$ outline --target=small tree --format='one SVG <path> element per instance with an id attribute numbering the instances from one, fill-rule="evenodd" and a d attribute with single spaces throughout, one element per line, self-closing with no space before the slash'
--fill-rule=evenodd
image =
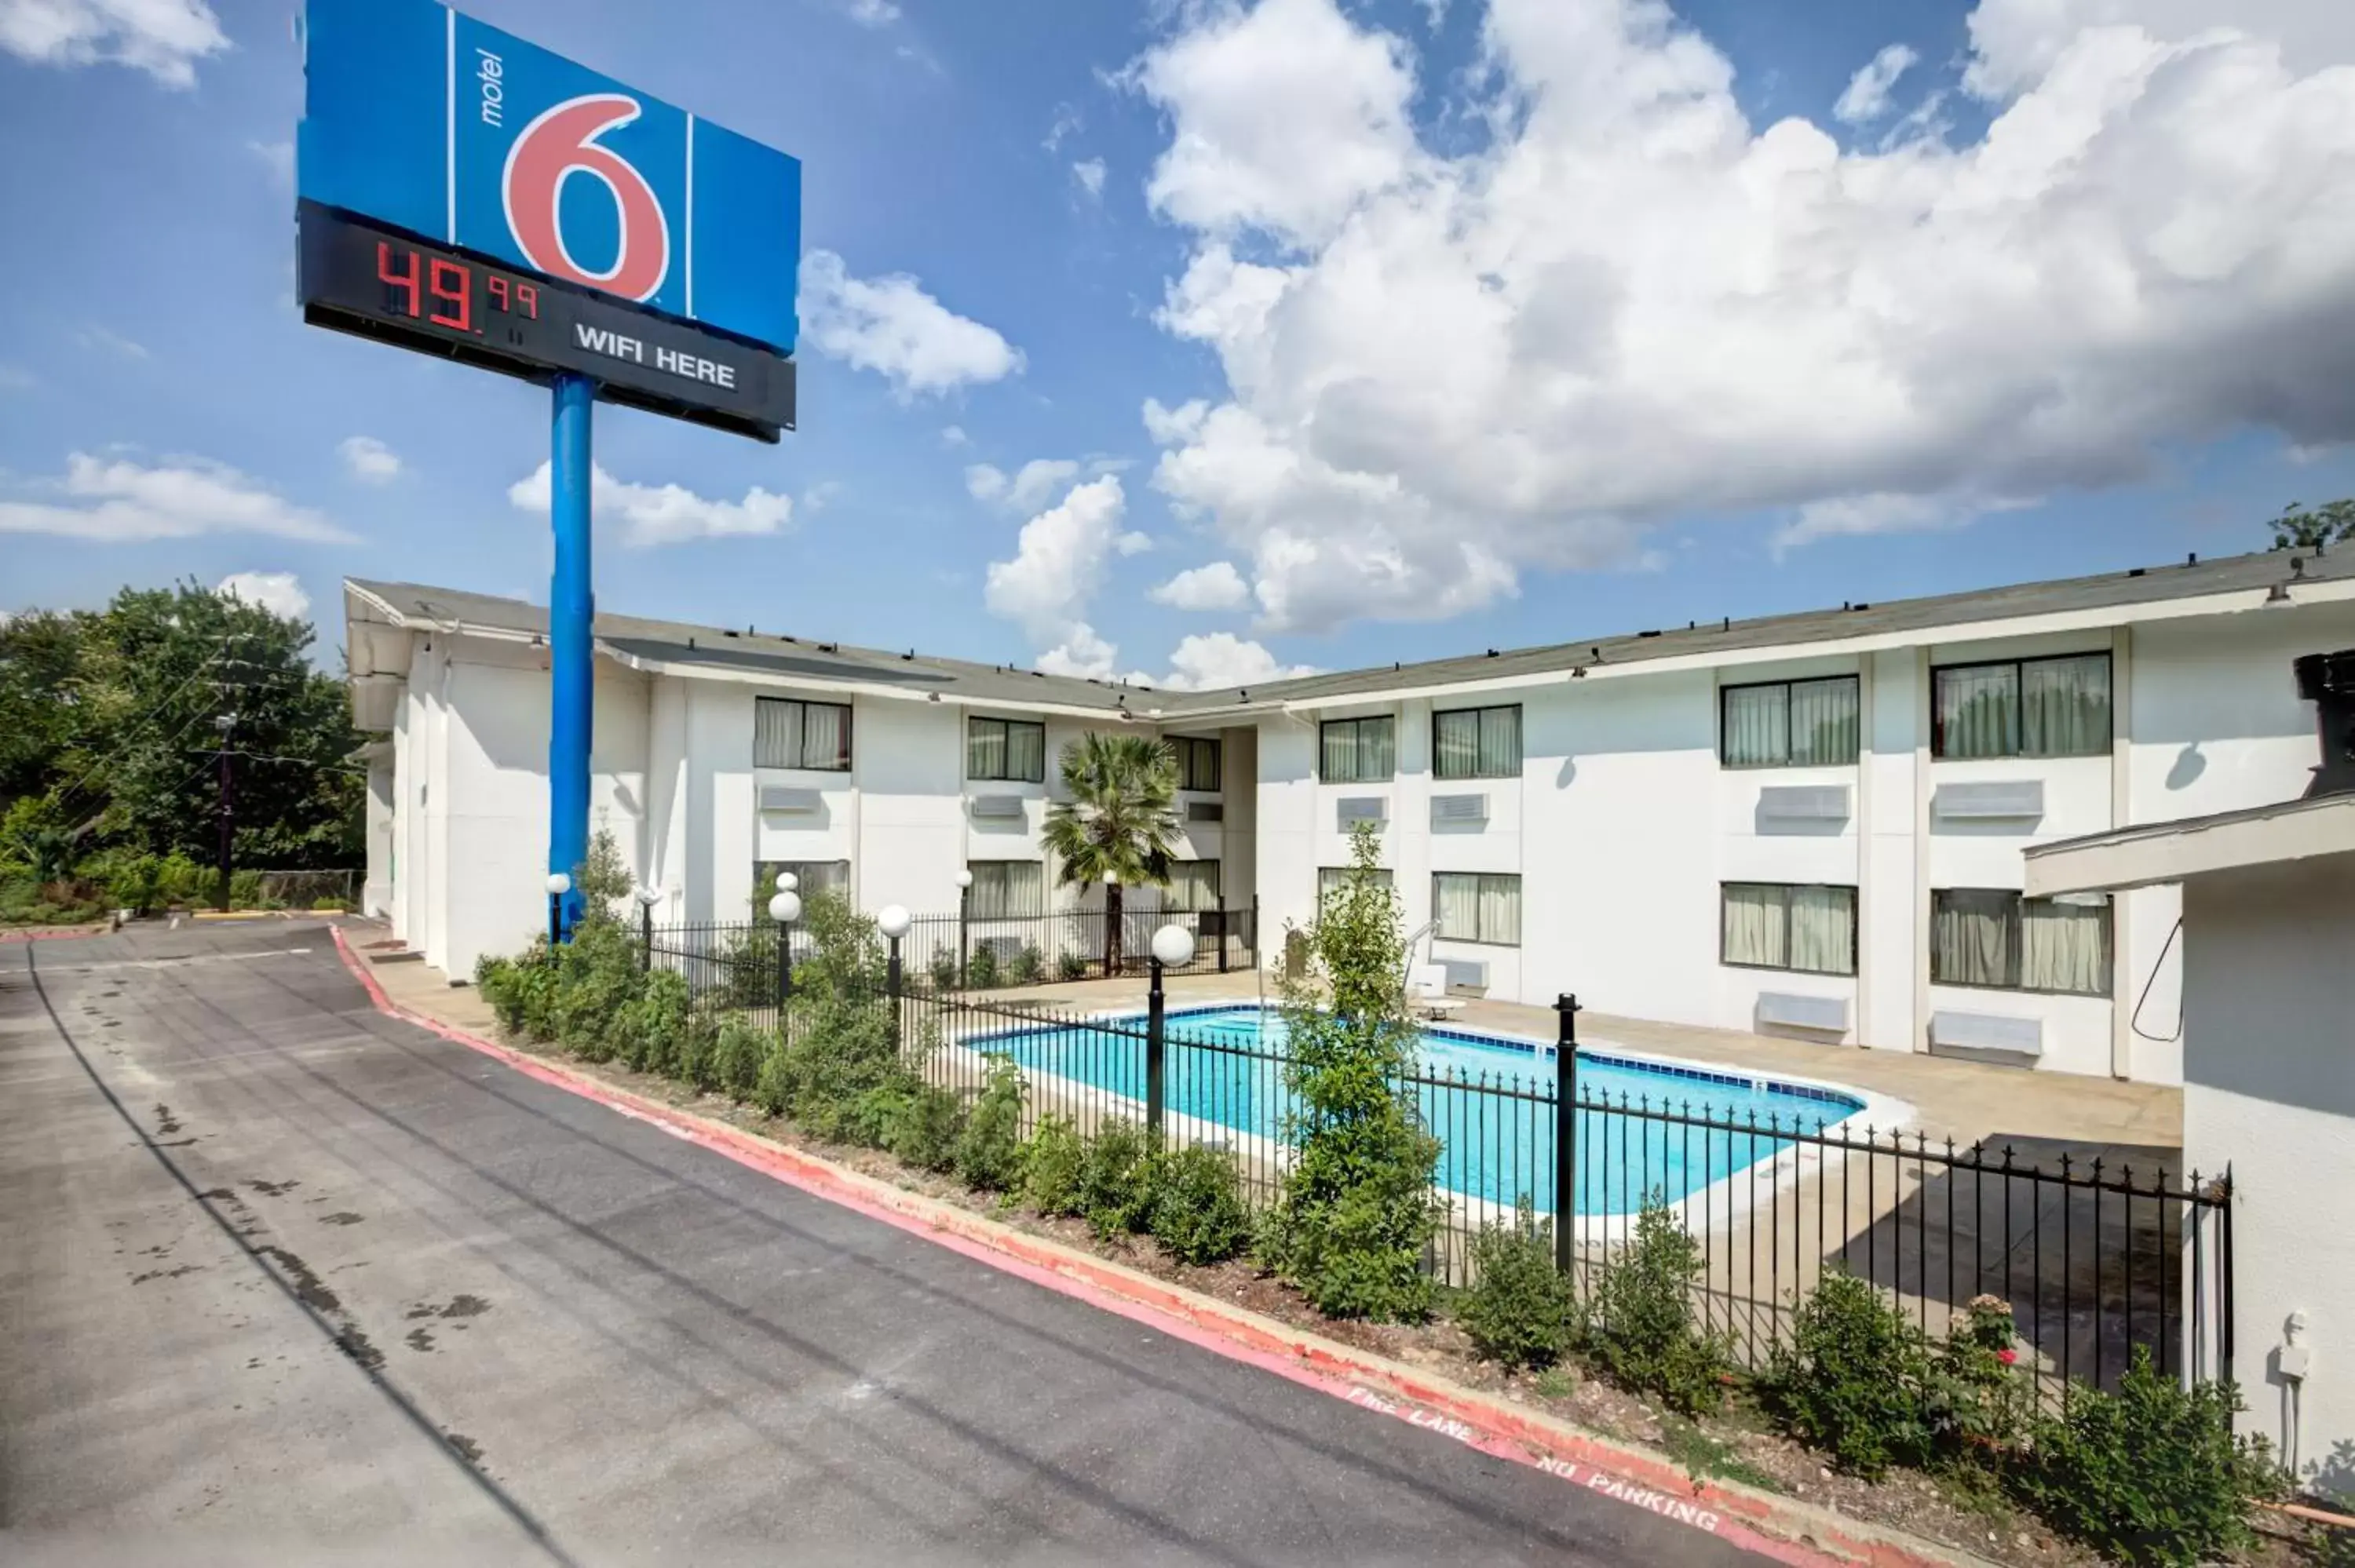
<path id="1" fill-rule="evenodd" d="M 2310 509 L 2302 503 L 2292 503 L 2271 524 L 2275 537 L 2271 548 L 2317 550 L 2331 545 L 2355 541 L 2355 498 L 2340 498 Z"/>
<path id="2" fill-rule="evenodd" d="M 1280 1200 L 1270 1212 L 1263 1240 L 1266 1261 L 1305 1291 L 1319 1309 L 1331 1316 L 1414 1319 L 1428 1313 L 1433 1287 L 1421 1263 L 1438 1218 L 1431 1184 L 1441 1145 L 1423 1126 L 1417 1103 L 1398 1080 L 1412 1062 L 1417 1035 L 1405 1006 L 1401 976 L 1405 948 L 1391 889 L 1378 879 L 1380 840 L 1370 824 L 1353 832 L 1350 871 L 1323 899 L 1307 938 L 1307 972 L 1284 981 L 1283 1006 L 1291 1057 L 1285 1079 L 1300 1107 L 1286 1121 L 1299 1151 Z"/>
<path id="3" fill-rule="evenodd" d="M 1118 975 L 1122 965 L 1122 900 L 1124 886 L 1167 885 L 1164 864 L 1177 839 L 1178 826 L 1174 805 L 1177 774 L 1174 750 L 1167 742 L 1132 735 L 1090 733 L 1062 748 L 1059 769 L 1066 798 L 1050 805 L 1042 839 L 1060 863 L 1059 882 L 1082 886 L 1096 881 L 1105 882 L 1105 964 L 1107 975 Z"/>

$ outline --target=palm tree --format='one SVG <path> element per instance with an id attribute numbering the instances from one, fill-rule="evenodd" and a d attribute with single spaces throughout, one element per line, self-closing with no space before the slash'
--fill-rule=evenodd
<path id="1" fill-rule="evenodd" d="M 1179 830 L 1174 805 L 1177 772 L 1174 749 L 1165 742 L 1133 735 L 1108 735 L 1091 732 L 1062 748 L 1060 768 L 1065 799 L 1052 803 L 1047 814 L 1043 840 L 1059 862 L 1058 882 L 1081 885 L 1101 880 L 1106 884 L 1104 964 L 1107 975 L 1118 975 L 1122 966 L 1122 895 L 1124 885 L 1167 885 L 1166 862 Z"/>

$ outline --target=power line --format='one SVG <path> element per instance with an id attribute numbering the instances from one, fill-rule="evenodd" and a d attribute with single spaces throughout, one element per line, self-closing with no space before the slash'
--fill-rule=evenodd
<path id="1" fill-rule="evenodd" d="M 153 720 L 182 694 L 208 670 L 226 658 L 228 639 L 224 636 L 221 648 L 200 662 L 172 692 L 133 724 L 112 749 L 87 766 L 75 779 L 56 793 L 55 798 L 61 806 L 102 767 L 118 758 L 136 736 L 137 727 Z M 165 744 L 168 747 L 186 733 L 189 724 L 186 723 Z"/>

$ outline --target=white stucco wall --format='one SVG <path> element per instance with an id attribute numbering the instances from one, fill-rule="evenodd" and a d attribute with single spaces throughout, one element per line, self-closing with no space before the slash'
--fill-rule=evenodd
<path id="1" fill-rule="evenodd" d="M 2242 1423 L 2298 1457 L 2302 1471 L 2335 1495 L 2355 1501 L 2355 857 L 2339 856 L 2286 867 L 2254 869 L 2197 878 L 2184 888 L 2185 1163 L 2211 1175 L 2229 1166 L 2234 1185 L 2236 1375 L 2250 1408 Z M 2296 1414 L 2277 1361 L 2290 1314 L 2304 1313 L 2312 1363 Z"/>

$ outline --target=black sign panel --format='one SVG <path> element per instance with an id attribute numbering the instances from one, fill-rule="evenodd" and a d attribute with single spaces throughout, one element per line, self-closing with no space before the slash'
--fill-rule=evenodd
<path id="1" fill-rule="evenodd" d="M 421 241 L 306 202 L 301 205 L 299 290 L 306 321 L 544 383 L 558 370 L 582 373 L 599 383 L 599 397 L 773 442 L 795 422 L 795 366 L 790 359 L 761 347 L 583 289 Z"/>

